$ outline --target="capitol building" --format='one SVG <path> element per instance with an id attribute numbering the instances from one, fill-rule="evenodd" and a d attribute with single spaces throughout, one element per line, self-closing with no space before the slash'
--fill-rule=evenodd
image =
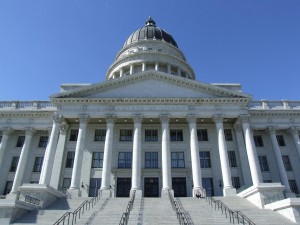
<path id="1" fill-rule="evenodd" d="M 240 83 L 205 83 L 195 80 L 196 75 L 173 37 L 163 29 L 158 27 L 150 16 L 144 26 L 133 32 L 127 39 L 107 72 L 105 81 L 92 84 L 62 84 L 59 93 L 52 94 L 48 101 L 0 101 L 0 224 L 54 224 L 67 212 L 73 212 L 81 203 L 90 199 L 99 199 L 99 209 L 91 222 L 81 224 L 118 224 L 126 208 L 128 202 L 135 198 L 129 221 L 134 218 L 134 209 L 138 210 L 137 215 L 140 222 L 132 222 L 127 224 L 169 224 L 167 223 L 146 223 L 147 207 L 152 204 L 168 206 L 172 215 L 172 200 L 181 201 L 181 206 L 193 222 L 183 224 L 201 224 L 189 208 L 189 204 L 203 204 L 211 210 L 207 198 L 221 201 L 232 210 L 239 201 L 260 211 L 273 213 L 268 219 L 279 218 L 286 222 L 256 222 L 252 224 L 300 224 L 300 101 L 278 100 L 279 101 L 253 100 L 252 96 L 243 92 Z M 110 205 L 114 203 L 120 207 L 118 223 L 102 222 L 99 216 L 105 212 L 106 208 L 110 208 L 109 215 L 115 215 L 116 206 Z M 49 211 L 58 209 L 62 201 L 68 202 L 69 208 L 53 215 Z M 254 222 L 254 218 L 240 207 L 240 211 Z M 196 195 L 201 196 L 200 200 L 196 201 Z M 143 209 L 143 218 L 138 213 Z M 36 219 L 27 219 L 34 214 Z M 192 205 L 191 209 L 196 209 L 197 205 Z M 174 217 L 177 221 L 175 209 Z"/>

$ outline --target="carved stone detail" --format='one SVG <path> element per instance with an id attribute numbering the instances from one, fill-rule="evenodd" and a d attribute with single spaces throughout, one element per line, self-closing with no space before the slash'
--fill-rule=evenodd
<path id="1" fill-rule="evenodd" d="M 268 131 L 270 135 L 276 135 L 276 128 L 271 126 L 267 128 Z"/>
<path id="2" fill-rule="evenodd" d="M 67 123 L 64 122 L 60 127 L 60 134 L 65 135 L 66 135 L 68 128 L 69 127 Z"/>
<path id="3" fill-rule="evenodd" d="M 298 127 L 292 126 L 294 127 L 290 127 L 288 130 L 289 133 L 293 135 L 299 135 L 299 132 L 300 128 Z"/>
<path id="4" fill-rule="evenodd" d="M 116 118 L 115 114 L 106 114 L 106 121 L 107 123 L 111 123 L 114 124 L 116 120 Z"/>
<path id="5" fill-rule="evenodd" d="M 142 123 L 143 119 L 143 115 L 141 114 L 134 114 L 133 117 L 134 123 Z"/>
<path id="6" fill-rule="evenodd" d="M 31 136 L 36 132 L 34 128 L 30 127 L 27 127 L 25 130 L 25 135 L 27 135 Z"/>
<path id="7" fill-rule="evenodd" d="M 56 113 L 53 115 L 52 116 L 53 123 L 61 124 L 59 123 L 61 123 L 63 118 L 62 115 Z"/>
<path id="8" fill-rule="evenodd" d="M 243 114 L 239 116 L 239 120 L 243 123 L 249 123 L 250 121 L 250 115 L 248 114 Z"/>
<path id="9" fill-rule="evenodd" d="M 170 117 L 170 115 L 168 114 L 162 114 L 161 113 L 160 118 L 161 123 L 169 123 Z"/>
<path id="10" fill-rule="evenodd" d="M 215 114 L 217 115 L 213 115 L 213 121 L 216 123 L 222 123 L 224 119 L 224 116 L 221 114 Z"/>
<path id="11" fill-rule="evenodd" d="M 82 123 L 87 124 L 89 120 L 89 115 L 85 114 L 79 114 L 78 117 L 80 123 Z"/>
<path id="12" fill-rule="evenodd" d="M 197 121 L 197 116 L 194 114 L 188 114 L 187 117 L 187 122 L 190 123 L 196 123 Z"/>
<path id="13" fill-rule="evenodd" d="M 1 129 L 3 135 L 10 135 L 13 131 L 13 129 L 9 127 L 6 127 Z"/>

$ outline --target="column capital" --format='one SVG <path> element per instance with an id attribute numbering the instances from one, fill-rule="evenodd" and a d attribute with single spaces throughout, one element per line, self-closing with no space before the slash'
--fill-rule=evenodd
<path id="1" fill-rule="evenodd" d="M 53 113 L 55 114 L 51 116 L 53 121 L 53 123 L 61 124 L 60 123 L 62 122 L 63 118 L 63 116 L 59 114 L 55 113 Z"/>
<path id="2" fill-rule="evenodd" d="M 250 121 L 250 115 L 248 114 L 243 114 L 239 116 L 239 120 L 243 123 L 249 123 Z"/>
<path id="3" fill-rule="evenodd" d="M 217 114 L 213 115 L 213 121 L 216 123 L 222 123 L 224 118 L 224 115 L 222 114 Z"/>
<path id="4" fill-rule="evenodd" d="M 52 127 L 47 127 L 46 129 L 49 135 L 50 135 L 52 131 Z"/>
<path id="5" fill-rule="evenodd" d="M 79 114 L 78 117 L 80 124 L 83 123 L 83 124 L 87 124 L 89 120 L 89 115 L 87 114 Z"/>
<path id="6" fill-rule="evenodd" d="M 187 122 L 190 123 L 196 123 L 197 121 L 197 116 L 194 114 L 188 114 L 187 117 Z"/>
<path id="7" fill-rule="evenodd" d="M 135 114 L 134 113 L 133 118 L 134 123 L 142 123 L 143 119 L 143 115 L 141 114 Z"/>
<path id="8" fill-rule="evenodd" d="M 69 125 L 67 123 L 63 123 L 60 127 L 60 134 L 65 135 L 68 129 Z"/>
<path id="9" fill-rule="evenodd" d="M 10 135 L 13 131 L 13 129 L 9 127 L 3 127 L 5 128 L 1 128 L 2 134 L 5 135 Z"/>
<path id="10" fill-rule="evenodd" d="M 289 133 L 295 135 L 299 135 L 299 132 L 300 128 L 295 126 L 293 126 L 289 128 L 288 131 Z"/>
<path id="11" fill-rule="evenodd" d="M 169 123 L 170 117 L 170 115 L 168 114 L 160 114 L 160 119 L 161 123 Z"/>
<path id="12" fill-rule="evenodd" d="M 106 121 L 107 123 L 111 123 L 114 124 L 116 120 L 116 115 L 114 114 L 106 114 Z"/>
<path id="13" fill-rule="evenodd" d="M 238 122 L 234 124 L 234 128 L 236 132 L 242 132 L 243 131 L 242 126 L 243 125 L 239 122 Z"/>
<path id="14" fill-rule="evenodd" d="M 36 132 L 34 128 L 30 127 L 27 127 L 25 130 L 25 135 L 27 135 L 31 136 Z"/>
<path id="15" fill-rule="evenodd" d="M 268 131 L 270 135 L 276 135 L 276 130 L 278 130 L 274 127 L 271 126 L 267 128 L 267 132 Z"/>

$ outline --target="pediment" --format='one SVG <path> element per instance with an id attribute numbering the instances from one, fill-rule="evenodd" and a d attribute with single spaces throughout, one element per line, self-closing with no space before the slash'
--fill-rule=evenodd
<path id="1" fill-rule="evenodd" d="M 250 96 L 238 91 L 230 90 L 209 84 L 204 83 L 167 74 L 156 71 L 151 72 L 147 71 L 148 72 L 143 72 L 129 76 L 81 87 L 50 96 L 52 98 L 81 98 L 88 99 L 111 98 L 250 98 Z"/>

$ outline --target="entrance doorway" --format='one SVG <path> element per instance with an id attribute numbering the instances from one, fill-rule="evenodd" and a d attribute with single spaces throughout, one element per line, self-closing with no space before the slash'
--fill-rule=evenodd
<path id="1" fill-rule="evenodd" d="M 116 196 L 119 197 L 128 197 L 130 196 L 131 182 L 131 178 L 117 178 L 117 191 Z"/>
<path id="2" fill-rule="evenodd" d="M 92 178 L 90 179 L 89 192 L 89 197 L 94 197 L 98 196 L 98 192 L 100 188 L 101 184 L 101 178 Z"/>
<path id="3" fill-rule="evenodd" d="M 175 177 L 173 178 L 172 179 L 172 185 L 174 192 L 174 197 L 187 197 L 186 184 L 186 178 L 184 177 Z"/>
<path id="4" fill-rule="evenodd" d="M 144 197 L 159 197 L 159 179 L 157 178 L 144 178 Z"/>

